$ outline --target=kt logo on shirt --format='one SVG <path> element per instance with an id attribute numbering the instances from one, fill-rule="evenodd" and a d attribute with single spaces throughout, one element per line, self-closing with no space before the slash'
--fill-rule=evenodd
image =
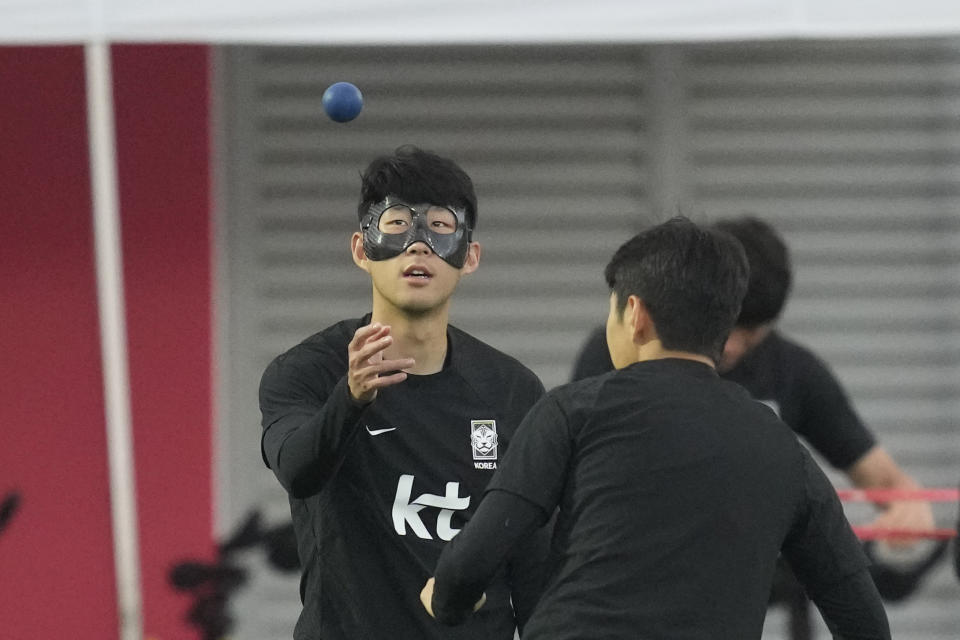
<path id="1" fill-rule="evenodd" d="M 446 482 L 444 495 L 424 493 L 415 498 L 412 497 L 414 476 L 405 474 L 400 476 L 391 514 L 395 530 L 399 535 L 406 535 L 408 525 L 417 537 L 429 540 L 433 538 L 420 516 L 420 512 L 427 507 L 439 510 L 436 520 L 436 533 L 441 540 L 449 541 L 461 530 L 452 528 L 452 519 L 455 513 L 469 508 L 470 497 L 459 497 L 459 482 Z"/>

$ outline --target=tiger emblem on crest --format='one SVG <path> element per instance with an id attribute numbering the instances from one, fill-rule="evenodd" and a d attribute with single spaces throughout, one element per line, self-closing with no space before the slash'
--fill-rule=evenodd
<path id="1" fill-rule="evenodd" d="M 496 430 L 496 424 L 494 420 L 471 420 L 471 442 L 474 460 L 493 460 L 497 459 L 498 438 Z"/>

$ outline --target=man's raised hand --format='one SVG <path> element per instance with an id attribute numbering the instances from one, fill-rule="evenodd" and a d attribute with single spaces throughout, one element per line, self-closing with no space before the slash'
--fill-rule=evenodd
<path id="1" fill-rule="evenodd" d="M 389 326 L 378 323 L 373 323 L 358 328 L 348 346 L 348 382 L 352 399 L 361 404 L 367 404 L 375 400 L 378 389 L 402 382 L 408 375 L 401 369 L 407 369 L 413 366 L 415 362 L 412 358 L 403 358 L 392 360 L 385 360 L 383 353 L 393 342 Z M 388 372 L 391 375 L 380 375 Z"/>

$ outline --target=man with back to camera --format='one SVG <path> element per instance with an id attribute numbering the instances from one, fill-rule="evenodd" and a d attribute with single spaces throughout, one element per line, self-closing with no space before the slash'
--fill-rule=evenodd
<path id="1" fill-rule="evenodd" d="M 641 232 L 618 249 L 604 272 L 611 291 L 606 333 L 616 371 L 552 389 L 525 417 L 475 516 L 442 554 L 434 576 L 420 594 L 425 608 L 447 625 L 467 621 L 495 572 L 514 547 L 559 507 L 543 596 L 526 626 L 528 639 L 659 638 L 744 640 L 761 636 L 771 582 L 780 552 L 789 560 L 836 637 L 866 640 L 890 638 L 886 615 L 858 541 L 847 522 L 835 490 L 788 427 L 738 385 L 721 379 L 714 370 L 747 288 L 748 272 L 744 250 L 730 235 L 678 218 Z"/>
<path id="2" fill-rule="evenodd" d="M 401 147 L 392 155 L 375 158 L 363 175 L 359 208 L 360 228 L 351 238 L 353 261 L 372 278 L 372 312 L 361 318 L 338 322 L 277 357 L 263 373 L 260 390 L 263 458 L 288 493 L 302 568 L 301 593 L 303 608 L 294 633 L 295 640 L 472 639 L 512 640 L 539 595 L 539 572 L 547 538 L 535 538 L 500 570 L 488 591 L 487 606 L 461 630 L 447 631 L 428 616 L 417 600 L 417 590 L 433 571 L 441 550 L 470 517 L 523 416 L 545 390 L 537 377 L 519 362 L 448 324 L 450 299 L 461 277 L 478 269 L 481 247 L 470 238 L 477 221 L 476 195 L 470 177 L 453 161 L 413 147 Z"/>
<path id="3" fill-rule="evenodd" d="M 734 235 L 744 247 L 750 267 L 750 282 L 737 323 L 726 342 L 718 368 L 723 377 L 742 385 L 758 400 L 767 404 L 833 466 L 843 471 L 856 487 L 873 489 L 920 489 L 920 485 L 900 468 L 860 419 L 840 384 L 825 364 L 811 351 L 782 335 L 775 326 L 785 305 L 792 282 L 791 266 L 787 247 L 777 232 L 767 223 L 755 217 L 744 216 L 716 221 L 715 227 Z M 928 502 L 898 501 L 881 505 L 881 512 L 871 525 L 878 528 L 928 530 L 934 527 L 933 512 Z M 592 333 L 578 356 L 573 375 L 574 380 L 609 371 L 612 367 L 602 328 Z M 915 540 L 892 540 L 894 546 L 918 544 Z"/>

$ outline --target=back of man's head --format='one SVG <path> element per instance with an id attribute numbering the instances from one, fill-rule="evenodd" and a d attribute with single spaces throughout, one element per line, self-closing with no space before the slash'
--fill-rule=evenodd
<path id="1" fill-rule="evenodd" d="M 370 205 L 381 202 L 388 196 L 394 196 L 409 204 L 422 204 L 426 203 L 463 209 L 466 214 L 469 229 L 476 229 L 477 219 L 477 198 L 472 180 L 464 170 L 452 160 L 410 145 L 405 145 L 396 149 L 394 153 L 375 158 L 361 176 L 361 194 L 358 206 L 358 216 L 361 220 L 368 212 Z"/>
<path id="2" fill-rule="evenodd" d="M 748 267 L 743 248 L 733 237 L 716 229 L 700 227 L 686 218 L 677 217 L 639 233 L 619 248 L 605 269 L 606 281 L 616 296 L 621 314 L 629 296 L 635 295 L 642 300 L 652 319 L 663 348 L 700 354 L 718 361 L 725 341 L 737 318 L 748 281 Z"/>
<path id="3" fill-rule="evenodd" d="M 778 318 L 784 308 L 792 283 L 792 275 L 788 249 L 780 235 L 767 223 L 753 216 L 744 216 L 736 218 L 720 219 L 713 226 L 732 235 L 743 245 L 750 268 L 749 284 L 737 322 L 737 326 L 752 328 L 772 322 Z"/>

